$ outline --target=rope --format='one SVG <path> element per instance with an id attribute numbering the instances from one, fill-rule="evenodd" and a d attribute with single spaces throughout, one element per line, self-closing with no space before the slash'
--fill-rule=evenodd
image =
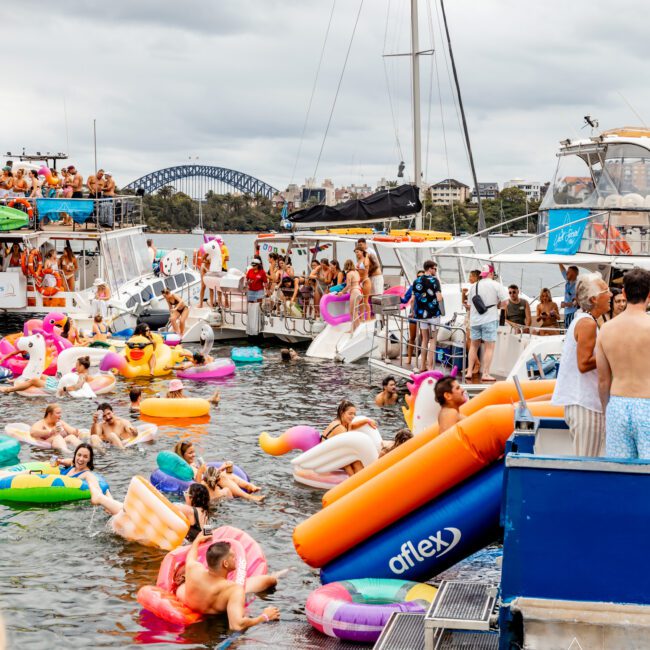
<path id="1" fill-rule="evenodd" d="M 298 163 L 301 155 L 304 138 L 306 131 L 320 72 L 322 64 L 324 58 L 324 54 L 330 31 L 336 4 L 336 0 L 333 0 L 328 23 L 321 51 L 320 56 L 312 89 L 303 126 L 298 149 L 291 176 L 291 180 L 290 184 L 293 184 Z"/>
<path id="2" fill-rule="evenodd" d="M 357 14 L 353 29 L 341 72 L 328 120 L 312 178 L 316 179 L 317 172 L 320 161 L 328 134 L 339 93 L 342 83 L 347 64 L 359 21 L 364 1 L 365 0 L 360 0 L 359 8 Z"/>

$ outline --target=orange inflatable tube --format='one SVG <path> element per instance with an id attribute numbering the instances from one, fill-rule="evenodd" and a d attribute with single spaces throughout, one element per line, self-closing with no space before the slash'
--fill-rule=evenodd
<path id="1" fill-rule="evenodd" d="M 489 405 L 442 434 L 431 438 L 410 454 L 383 471 L 380 476 L 375 476 L 297 526 L 294 531 L 293 540 L 297 552 L 306 563 L 313 567 L 321 567 L 356 545 L 479 471 L 503 455 L 504 447 L 514 428 L 514 405 Z M 532 413 L 549 410 L 549 404 L 539 403 L 530 407 Z"/>
<path id="2" fill-rule="evenodd" d="M 357 473 L 325 493 L 322 500 L 323 506 L 329 505 L 404 458 L 434 438 L 439 434 L 438 424 L 435 424 Z M 502 404 L 511 404 L 520 400 L 514 382 L 500 381 L 490 386 L 463 405 L 459 410 L 463 415 L 469 416 L 489 405 Z M 534 381 L 521 382 L 522 392 L 527 400 L 552 394 L 555 386 L 555 380 L 540 380 Z M 544 415 L 550 417 L 563 417 L 563 409 L 554 407 L 554 411 L 536 412 L 532 415 Z"/>

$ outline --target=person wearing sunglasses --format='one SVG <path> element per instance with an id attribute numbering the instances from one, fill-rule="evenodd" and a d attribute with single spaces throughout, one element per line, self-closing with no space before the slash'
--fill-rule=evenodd
<path id="1" fill-rule="evenodd" d="M 145 323 L 139 323 L 134 330 L 134 336 L 141 336 L 147 338 L 150 343 L 128 341 L 126 345 L 133 350 L 137 345 L 138 349 L 143 349 L 148 345 L 152 345 L 155 353 L 150 356 L 149 363 L 150 374 L 153 378 L 155 369 L 156 357 L 155 352 L 157 345 L 155 340 L 152 335 L 149 325 Z"/>
<path id="2" fill-rule="evenodd" d="M 528 333 L 532 320 L 529 302 L 519 296 L 519 289 L 517 285 L 511 284 L 508 288 L 509 299 L 506 308 L 506 323 L 513 327 L 514 333 Z"/>

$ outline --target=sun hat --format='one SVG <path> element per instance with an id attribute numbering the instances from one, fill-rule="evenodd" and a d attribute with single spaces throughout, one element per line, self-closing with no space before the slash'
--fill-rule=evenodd
<path id="1" fill-rule="evenodd" d="M 93 286 L 96 287 L 103 286 L 101 285 L 106 285 L 106 282 L 101 278 L 96 278 L 93 283 Z"/>
<path id="2" fill-rule="evenodd" d="M 494 273 L 494 266 L 490 264 L 486 264 L 482 266 L 481 270 L 480 277 L 483 278 L 487 277 L 490 273 Z"/>
<path id="3" fill-rule="evenodd" d="M 182 381 L 179 379 L 174 379 L 169 382 L 168 391 L 173 392 L 183 390 L 184 386 Z"/>
<path id="4" fill-rule="evenodd" d="M 253 265 L 256 264 L 262 266 L 262 261 L 260 257 L 254 257 L 252 260 L 251 264 Z"/>

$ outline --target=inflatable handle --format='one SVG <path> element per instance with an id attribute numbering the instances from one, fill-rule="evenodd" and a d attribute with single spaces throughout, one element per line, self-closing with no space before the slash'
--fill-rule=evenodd
<path id="1" fill-rule="evenodd" d="M 332 325 L 337 325 L 350 322 L 350 315 L 349 310 L 345 313 L 335 316 L 329 313 L 329 306 L 331 303 L 344 302 L 348 302 L 350 298 L 350 294 L 348 293 L 338 295 L 328 293 L 322 297 L 319 304 L 322 317 L 325 322 Z"/>
<path id="2" fill-rule="evenodd" d="M 160 451 L 157 456 L 157 464 L 160 470 L 173 477 L 185 481 L 192 481 L 194 478 L 194 471 L 190 465 L 182 458 L 174 452 L 166 451 Z"/>
<path id="3" fill-rule="evenodd" d="M 278 456 L 283 455 L 295 449 L 306 451 L 318 445 L 320 441 L 320 432 L 312 427 L 304 425 L 300 425 L 287 429 L 284 433 L 277 437 L 272 436 L 266 432 L 262 432 L 259 437 L 259 444 L 263 451 L 271 455 Z"/>

